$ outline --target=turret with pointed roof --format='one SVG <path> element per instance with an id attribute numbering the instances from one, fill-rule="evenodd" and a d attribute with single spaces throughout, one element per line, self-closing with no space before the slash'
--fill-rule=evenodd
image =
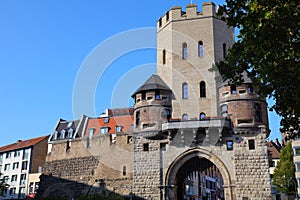
<path id="1" fill-rule="evenodd" d="M 135 104 L 134 105 L 134 132 L 146 132 L 157 131 L 161 130 L 161 125 L 163 121 L 170 119 L 172 110 L 171 103 L 172 105 L 172 92 L 166 83 L 162 80 L 160 76 L 156 75 L 152 75 L 141 87 L 136 90 L 132 96 L 134 99 Z"/>

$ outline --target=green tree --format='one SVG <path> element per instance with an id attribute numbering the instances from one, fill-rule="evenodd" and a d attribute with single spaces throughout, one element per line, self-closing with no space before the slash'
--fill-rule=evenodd
<path id="1" fill-rule="evenodd" d="M 288 142 L 286 146 L 281 150 L 280 155 L 280 159 L 275 168 L 273 176 L 273 185 L 275 185 L 276 189 L 288 195 L 294 195 L 296 194 L 295 185 L 296 184 L 295 177 L 295 167 L 293 161 L 293 155 L 291 142 Z"/>
<path id="2" fill-rule="evenodd" d="M 1 178 L 0 179 L 0 196 L 3 196 L 4 191 L 10 186 L 6 183 L 5 182 L 4 177 L 3 177 Z M 0 172 L 0 178 L 2 174 Z"/>
<path id="3" fill-rule="evenodd" d="M 260 95 L 266 97 L 274 99 L 276 103 L 269 108 L 273 110 L 282 117 L 281 124 L 282 126 L 281 131 L 299 132 L 300 102 L 300 68 L 299 64 L 300 58 L 299 54 L 300 44 L 299 38 L 300 32 L 300 1 L 294 0 L 226 0 L 226 4 L 220 7 L 218 13 L 228 26 L 239 29 L 238 41 L 229 49 L 224 61 L 218 63 L 212 68 L 220 70 L 223 79 L 231 79 L 233 83 L 240 83 L 242 80 L 241 73 L 245 71 L 252 80 Z"/>

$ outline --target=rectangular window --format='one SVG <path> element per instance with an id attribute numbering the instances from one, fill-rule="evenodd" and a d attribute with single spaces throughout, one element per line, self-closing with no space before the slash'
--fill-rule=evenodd
<path id="1" fill-rule="evenodd" d="M 166 151 L 166 143 L 160 143 L 160 150 L 162 151 Z"/>
<path id="2" fill-rule="evenodd" d="M 20 150 L 18 150 L 14 152 L 14 157 L 19 157 L 21 153 Z"/>
<path id="3" fill-rule="evenodd" d="M 126 172 L 127 174 L 126 170 L 126 166 L 123 166 L 123 176 L 126 176 Z"/>
<path id="4" fill-rule="evenodd" d="M 131 144 L 133 141 L 132 140 L 132 136 L 127 136 L 127 144 Z"/>
<path id="5" fill-rule="evenodd" d="M 233 85 L 231 87 L 231 94 L 237 94 L 236 87 L 237 86 Z"/>
<path id="6" fill-rule="evenodd" d="M 145 143 L 144 145 L 143 143 L 143 151 L 149 151 L 149 143 Z"/>
<path id="7" fill-rule="evenodd" d="M 4 183 L 8 183 L 9 177 L 8 176 L 4 176 L 3 179 Z"/>
<path id="8" fill-rule="evenodd" d="M 22 168 L 20 169 L 25 170 L 27 169 L 28 161 L 23 161 L 22 164 Z"/>
<path id="9" fill-rule="evenodd" d="M 26 183 L 26 174 L 21 174 L 20 183 L 20 185 L 25 185 Z"/>
<path id="10" fill-rule="evenodd" d="M 255 148 L 255 140 L 251 139 L 252 140 L 248 140 L 249 151 L 250 150 L 254 150 Z"/>
<path id="11" fill-rule="evenodd" d="M 116 132 L 118 133 L 122 131 L 122 126 L 116 126 Z"/>
<path id="12" fill-rule="evenodd" d="M 34 193 L 37 193 L 37 191 L 39 188 L 39 182 L 36 182 L 35 184 L 35 188 Z"/>
<path id="13" fill-rule="evenodd" d="M 136 127 L 139 126 L 140 122 L 140 111 L 136 111 L 136 120 L 135 118 L 136 122 Z"/>
<path id="14" fill-rule="evenodd" d="M 109 117 L 106 117 L 104 120 L 104 122 L 105 124 L 109 122 Z"/>
<path id="15" fill-rule="evenodd" d="M 23 160 L 26 159 L 28 159 L 29 155 L 29 150 L 31 149 L 24 149 L 23 152 Z"/>
<path id="16" fill-rule="evenodd" d="M 3 154 L 0 154 L 0 164 L 2 164 L 3 160 Z"/>
<path id="17" fill-rule="evenodd" d="M 294 153 L 297 157 L 298 156 L 300 155 L 300 147 L 294 147 Z"/>
<path id="18" fill-rule="evenodd" d="M 10 164 L 5 164 L 4 169 L 4 171 L 6 171 L 10 170 Z"/>
<path id="19" fill-rule="evenodd" d="M 17 194 L 16 193 L 16 188 L 10 188 L 9 193 L 11 195 Z"/>
<path id="20" fill-rule="evenodd" d="M 158 100 L 160 99 L 160 95 L 159 91 L 155 91 L 155 99 Z"/>
<path id="21" fill-rule="evenodd" d="M 16 162 L 14 163 L 13 164 L 13 170 L 18 169 L 19 168 L 19 164 L 20 163 Z"/>
<path id="22" fill-rule="evenodd" d="M 12 157 L 12 152 L 7 152 L 6 155 L 7 160 L 8 159 Z"/>
<path id="23" fill-rule="evenodd" d="M 100 128 L 100 134 L 104 134 L 108 133 L 108 127 L 104 127 Z"/>
<path id="24" fill-rule="evenodd" d="M 300 172 L 300 163 L 298 162 L 295 163 L 295 168 L 296 172 Z"/>
<path id="25" fill-rule="evenodd" d="M 234 150 L 233 149 L 233 141 L 226 141 L 226 146 L 228 151 Z"/>
<path id="26" fill-rule="evenodd" d="M 29 194 L 33 194 L 34 192 L 34 183 L 32 182 L 30 182 L 29 187 Z"/>
<path id="27" fill-rule="evenodd" d="M 11 180 L 11 182 L 13 182 L 17 181 L 17 175 L 12 175 Z"/>

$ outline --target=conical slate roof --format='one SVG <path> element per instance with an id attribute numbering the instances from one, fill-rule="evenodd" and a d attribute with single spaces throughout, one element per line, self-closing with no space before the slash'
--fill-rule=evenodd
<path id="1" fill-rule="evenodd" d="M 136 90 L 132 96 L 133 97 L 134 95 L 143 91 L 156 90 L 164 90 L 171 91 L 171 90 L 166 83 L 162 80 L 160 76 L 156 75 L 153 74 L 141 87 Z"/>

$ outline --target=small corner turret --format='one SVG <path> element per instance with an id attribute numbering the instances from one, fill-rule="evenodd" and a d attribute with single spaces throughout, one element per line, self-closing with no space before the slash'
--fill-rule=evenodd
<path id="1" fill-rule="evenodd" d="M 172 106 L 172 92 L 162 79 L 157 75 L 153 75 L 131 96 L 134 100 L 134 132 L 160 131 L 162 122 L 166 121 L 171 118 Z"/>

